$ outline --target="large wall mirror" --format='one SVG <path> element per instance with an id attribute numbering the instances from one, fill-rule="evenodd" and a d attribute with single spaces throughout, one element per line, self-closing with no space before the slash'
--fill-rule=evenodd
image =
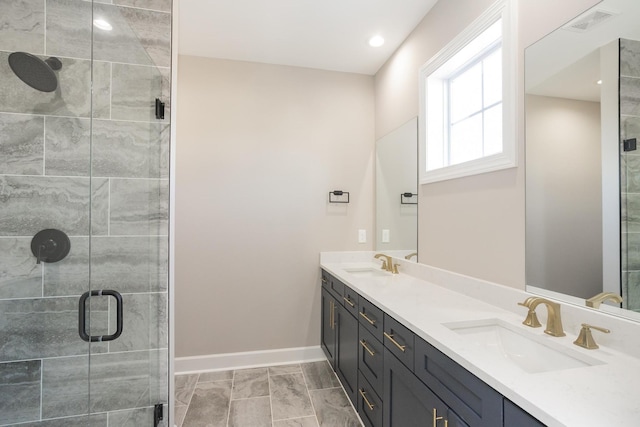
<path id="1" fill-rule="evenodd" d="M 407 257 L 413 261 L 417 261 L 417 211 L 418 207 L 417 186 L 417 117 L 413 119 L 376 141 L 376 250 L 395 255 Z"/>
<path id="2" fill-rule="evenodd" d="M 640 145 L 636 146 L 635 138 L 640 139 L 640 24 L 640 0 L 604 0 L 525 50 L 526 186 L 526 290 L 579 304 L 599 293 L 610 292 L 622 296 L 623 303 L 609 302 L 600 307 L 604 311 L 640 320 Z"/>

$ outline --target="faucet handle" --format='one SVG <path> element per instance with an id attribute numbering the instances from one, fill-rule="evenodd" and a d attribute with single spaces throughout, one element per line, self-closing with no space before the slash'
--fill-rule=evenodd
<path id="1" fill-rule="evenodd" d="M 384 270 L 388 270 L 387 261 L 384 259 L 380 260 L 382 261 L 381 269 Z"/>
<path id="2" fill-rule="evenodd" d="M 574 342 L 574 344 L 582 347 L 588 349 L 595 349 L 599 348 L 592 336 L 591 329 L 594 329 L 604 333 L 608 333 L 612 332 L 608 329 L 595 326 L 584 323 L 583 322 L 581 330 L 578 337 Z"/>
<path id="3" fill-rule="evenodd" d="M 523 306 L 528 308 L 527 318 L 521 323 L 527 326 L 534 328 L 540 327 L 542 326 L 538 319 L 535 309 L 530 309 L 530 302 L 535 297 L 528 297 L 523 303 L 519 302 L 518 305 Z"/>
<path id="4" fill-rule="evenodd" d="M 392 269 L 392 273 L 395 274 L 399 274 L 399 273 L 398 269 L 399 265 L 400 264 L 394 263 Z"/>

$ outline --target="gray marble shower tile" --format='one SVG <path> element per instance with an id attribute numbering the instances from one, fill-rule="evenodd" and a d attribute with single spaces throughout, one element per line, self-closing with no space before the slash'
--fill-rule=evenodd
<path id="1" fill-rule="evenodd" d="M 120 337 L 109 345 L 110 352 L 164 348 L 168 347 L 167 334 L 167 293 L 155 293 L 151 294 L 123 294 L 123 315 L 127 322 L 127 326 Z M 115 320 L 115 304 L 111 305 L 111 318 Z"/>
<path id="2" fill-rule="evenodd" d="M 175 399 L 176 405 L 188 405 L 190 401 L 198 381 L 199 374 L 187 374 L 185 375 L 179 375 L 175 376 Z"/>
<path id="3" fill-rule="evenodd" d="M 13 298 L 17 298 L 38 297 L 42 296 L 42 265 L 36 264 L 36 260 L 31 251 L 31 238 L 0 238 L 0 299 Z"/>
<path id="4" fill-rule="evenodd" d="M 332 389 L 314 390 L 310 390 L 311 399 L 313 403 L 318 421 L 320 427 L 333 427 L 337 426 L 348 427 L 360 427 L 361 425 L 342 388 L 330 388 Z"/>
<path id="5" fill-rule="evenodd" d="M 110 235 L 168 235 L 169 186 L 169 180 L 145 179 L 111 179 L 110 198 Z"/>
<path id="6" fill-rule="evenodd" d="M 318 427 L 317 419 L 315 416 L 300 418 L 293 419 L 274 421 L 273 423 L 273 427 Z"/>
<path id="7" fill-rule="evenodd" d="M 200 373 L 198 380 L 198 382 L 211 382 L 216 381 L 233 380 L 233 371 L 229 369 L 229 371 L 207 372 Z"/>
<path id="8" fill-rule="evenodd" d="M 339 387 L 340 384 L 336 376 L 327 361 L 320 361 L 316 362 L 305 363 L 301 364 L 302 370 L 309 390 L 329 388 Z"/>
<path id="9" fill-rule="evenodd" d="M 640 78 L 630 77 L 620 77 L 620 97 L 619 101 L 620 105 L 620 115 L 631 115 L 636 116 L 640 115 Z"/>
<path id="10" fill-rule="evenodd" d="M 301 373 L 302 371 L 300 364 L 295 364 L 291 365 L 285 365 L 269 367 L 269 375 L 272 376 L 277 375 L 288 374 Z"/>
<path id="11" fill-rule="evenodd" d="M 132 122 L 97 120 L 93 121 L 93 176 L 133 178 L 168 178 L 169 164 L 169 148 L 170 128 L 168 124 L 159 123 Z"/>
<path id="12" fill-rule="evenodd" d="M 0 114 L 0 174 L 42 175 L 43 171 L 44 117 L 38 116 L 15 114 Z"/>
<path id="13" fill-rule="evenodd" d="M 86 177 L 90 175 L 91 141 L 91 121 L 87 118 L 45 117 L 46 128 L 45 145 L 45 174 L 61 176 L 82 176 Z"/>
<path id="14" fill-rule="evenodd" d="M 92 107 L 92 117 L 102 119 L 109 119 L 111 116 L 111 62 L 105 62 L 97 61 L 93 60 L 93 92 L 91 109 Z"/>
<path id="15" fill-rule="evenodd" d="M 108 178 L 91 178 L 91 191 L 92 195 L 91 202 L 91 236 L 105 236 L 109 234 L 109 221 L 110 199 L 110 182 Z"/>
<path id="16" fill-rule="evenodd" d="M 90 59 L 91 57 L 92 25 L 92 6 L 91 2 L 72 0 L 47 0 L 46 23 L 46 49 L 48 55 Z"/>
<path id="17" fill-rule="evenodd" d="M 70 252 L 65 258 L 55 263 L 47 263 L 43 264 L 44 276 L 43 286 L 44 296 L 79 296 L 89 289 L 89 237 L 70 237 Z"/>
<path id="18" fill-rule="evenodd" d="M 622 180 L 621 183 L 624 191 L 630 193 L 636 193 L 640 192 L 640 155 L 631 154 L 627 154 L 621 157 L 621 167 L 625 171 L 626 180 Z"/>
<path id="19" fill-rule="evenodd" d="M 124 6 L 129 6 L 144 9 L 148 9 L 169 12 L 171 11 L 171 0 L 114 0 L 113 3 Z"/>
<path id="20" fill-rule="evenodd" d="M 0 1 L 0 50 L 9 51 L 23 51 L 35 54 L 40 54 L 44 53 L 44 31 L 45 5 L 42 0 L 22 0 L 6 1 Z"/>
<path id="21" fill-rule="evenodd" d="M 622 139 L 633 138 L 640 138 L 640 117 L 630 116 L 620 116 L 620 135 Z M 633 154 L 633 152 L 623 152 L 622 155 Z"/>
<path id="22" fill-rule="evenodd" d="M 94 59 L 122 63 L 155 66 L 170 66 L 171 60 L 171 17 L 169 13 L 103 4 L 94 4 L 94 17 L 102 18 L 111 24 L 113 28 L 111 31 L 93 30 L 94 38 L 93 53 Z"/>
<path id="23" fill-rule="evenodd" d="M 228 427 L 272 427 L 271 410 L 269 397 L 254 398 L 239 400 L 232 400 L 230 404 L 230 411 L 228 423 Z"/>
<path id="24" fill-rule="evenodd" d="M 43 362 L 42 413 L 44 418 L 51 418 L 85 414 L 88 408 L 87 396 L 89 384 L 91 388 L 90 408 L 92 412 L 99 412 L 146 407 L 166 399 L 159 399 L 154 390 L 160 387 L 166 387 L 166 380 L 157 376 L 165 372 L 166 361 L 162 361 L 168 353 L 155 351 L 145 352 L 135 352 L 96 354 L 91 356 L 91 368 L 89 373 L 87 357 L 77 357 L 46 359 Z M 164 364 L 159 370 L 159 364 Z"/>
<path id="25" fill-rule="evenodd" d="M 623 235 L 626 239 L 626 249 L 627 253 L 626 260 L 627 264 L 625 270 L 632 271 L 640 270 L 640 233 L 626 233 Z M 620 246 L 625 250 L 625 245 Z"/>
<path id="26" fill-rule="evenodd" d="M 33 235 L 41 230 L 49 228 L 57 228 L 70 235 L 89 235 L 89 179 L 83 178 L 12 176 L 0 176 L 0 197 L 3 201 L 3 214 L 0 218 L 0 235 L 7 236 L 18 236 Z"/>
<path id="27" fill-rule="evenodd" d="M 131 427 L 154 426 L 154 411 L 152 407 L 146 408 L 139 408 L 131 410 L 119 411 L 114 411 L 109 413 L 108 422 L 108 427 Z M 161 421 L 159 427 L 166 426 L 165 422 Z M 164 414 L 166 414 L 167 408 L 164 408 Z"/>
<path id="28" fill-rule="evenodd" d="M 168 237 L 141 237 L 93 237 L 92 242 L 91 262 L 92 268 L 92 283 L 94 288 L 107 288 L 117 283 L 122 293 L 147 292 L 161 292 L 167 290 L 168 270 Z"/>
<path id="29" fill-rule="evenodd" d="M 640 193 L 625 193 L 621 205 L 621 212 L 623 231 L 630 232 L 640 232 Z"/>
<path id="30" fill-rule="evenodd" d="M 198 384 L 195 390 L 183 422 L 183 427 L 194 426 L 221 427 L 226 427 L 229 411 L 230 398 L 232 381 L 218 381 Z"/>
<path id="31" fill-rule="evenodd" d="M 269 377 L 273 413 L 273 419 L 277 420 L 293 418 L 298 418 L 313 415 L 314 411 L 309 398 L 309 394 L 302 373 L 286 374 Z"/>
<path id="32" fill-rule="evenodd" d="M 88 344 L 80 339 L 78 333 L 78 297 L 60 298 L 5 300 L 0 301 L 0 361 L 6 361 L 87 354 L 89 348 Z M 92 320 L 98 324 L 107 324 L 107 301 L 100 302 L 96 299 L 92 312 Z M 91 348 L 94 353 L 106 351 L 106 343 L 94 343 Z"/>
<path id="33" fill-rule="evenodd" d="M 11 363 L 0 363 L 0 424 L 8 424 L 35 420 L 39 419 L 40 413 L 40 391 L 41 363 L 38 359 L 37 361 L 30 361 Z"/>
<path id="34" fill-rule="evenodd" d="M 640 42 L 626 39 L 620 39 L 620 74 L 624 76 L 629 76 L 640 77 Z"/>
<path id="35" fill-rule="evenodd" d="M 258 368 L 254 369 L 235 370 L 232 394 L 232 399 L 241 399 L 268 396 L 269 394 L 269 387 L 268 372 L 266 368 Z"/>
<path id="36" fill-rule="evenodd" d="M 62 65 L 62 69 L 56 72 L 59 84 L 56 91 L 48 93 L 38 91 L 25 84 L 12 72 L 8 64 L 8 52 L 0 52 L 0 112 L 7 112 L 82 117 L 88 117 L 91 109 L 91 62 L 87 60 L 60 58 Z M 43 55 L 42 60 L 47 58 Z"/>
<path id="37" fill-rule="evenodd" d="M 635 271 L 631 272 L 628 272 L 628 276 L 626 286 L 622 287 L 626 291 L 626 297 L 623 306 L 628 309 L 636 311 L 640 311 L 640 271 Z"/>
<path id="38" fill-rule="evenodd" d="M 107 413 L 103 414 L 96 414 L 88 416 L 81 416 L 69 417 L 47 420 L 24 424 L 20 424 L 20 427 L 107 427 Z"/>
<path id="39" fill-rule="evenodd" d="M 163 76 L 159 70 L 153 67 L 113 63 L 112 68 L 112 99 L 111 118 L 115 120 L 127 120 L 157 122 L 155 115 L 155 98 L 168 98 Z"/>

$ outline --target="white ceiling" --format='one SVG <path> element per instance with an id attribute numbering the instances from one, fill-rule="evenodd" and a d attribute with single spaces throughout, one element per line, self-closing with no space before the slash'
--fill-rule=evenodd
<path id="1" fill-rule="evenodd" d="M 374 75 L 438 0 L 179 0 L 179 54 L 305 67 Z M 373 48 L 368 45 L 368 39 L 378 33 L 386 39 L 383 47 Z"/>

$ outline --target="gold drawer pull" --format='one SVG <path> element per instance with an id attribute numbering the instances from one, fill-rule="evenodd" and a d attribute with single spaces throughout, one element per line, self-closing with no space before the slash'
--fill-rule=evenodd
<path id="1" fill-rule="evenodd" d="M 359 392 L 367 406 L 368 406 L 369 410 L 373 411 L 375 406 L 368 401 L 370 400 L 367 399 L 365 391 L 363 389 L 359 389 Z"/>
<path id="2" fill-rule="evenodd" d="M 324 277 L 322 279 L 321 278 L 322 284 L 326 284 L 328 283 L 327 279 L 324 278 Z"/>
<path id="3" fill-rule="evenodd" d="M 407 345 L 400 345 L 393 337 L 393 335 L 391 335 L 386 332 L 384 332 L 384 336 L 387 338 L 403 352 L 405 352 L 406 346 Z"/>
<path id="4" fill-rule="evenodd" d="M 347 297 L 343 297 L 343 300 L 352 307 L 355 307 L 355 303 L 354 303 L 349 299 Z"/>
<path id="5" fill-rule="evenodd" d="M 333 300 L 330 300 L 330 325 L 332 330 L 336 329 L 335 328 L 335 312 L 334 314 L 335 309 L 335 305 Z"/>
<path id="6" fill-rule="evenodd" d="M 375 352 L 370 349 L 367 344 L 365 340 L 363 339 L 364 340 L 360 340 L 360 343 L 363 348 L 372 356 L 376 355 L 375 354 Z"/>
<path id="7" fill-rule="evenodd" d="M 360 316 L 361 316 L 368 322 L 373 326 L 373 324 L 374 326 L 376 321 L 371 319 L 363 312 L 359 312 Z"/>

